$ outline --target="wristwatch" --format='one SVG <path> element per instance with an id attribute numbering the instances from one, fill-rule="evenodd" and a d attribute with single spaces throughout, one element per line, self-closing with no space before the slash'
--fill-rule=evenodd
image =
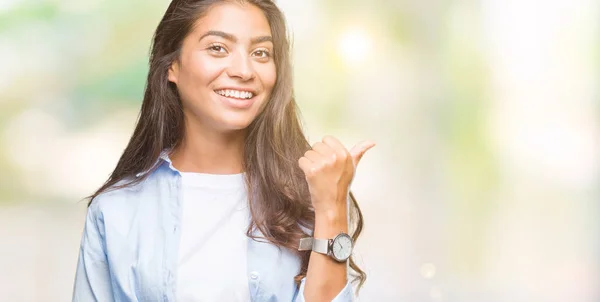
<path id="1" fill-rule="evenodd" d="M 351 255 L 353 247 L 353 242 L 352 238 L 347 234 L 341 231 L 338 235 L 331 239 L 317 239 L 312 237 L 308 237 L 300 239 L 298 251 L 302 251 L 311 250 L 318 253 L 324 254 L 329 256 L 338 262 L 345 262 Z"/>

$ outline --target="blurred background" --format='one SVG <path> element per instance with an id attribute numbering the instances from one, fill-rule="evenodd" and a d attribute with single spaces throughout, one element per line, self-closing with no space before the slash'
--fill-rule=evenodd
<path id="1" fill-rule="evenodd" d="M 311 143 L 328 133 L 338 137 L 349 147 L 367 137 L 379 143 L 362 160 L 352 188 L 364 211 L 366 229 L 357 244 L 356 257 L 369 275 L 359 301 L 600 301 L 600 4 L 594 0 L 430 0 L 426 1 L 406 0 L 278 0 L 288 19 L 293 36 L 296 95 Z M 0 0 L 0 296 L 2 301 L 70 301 L 86 203 L 79 201 L 99 187 L 114 167 L 131 134 L 142 99 L 151 36 L 170 1 L 163 0 Z"/>

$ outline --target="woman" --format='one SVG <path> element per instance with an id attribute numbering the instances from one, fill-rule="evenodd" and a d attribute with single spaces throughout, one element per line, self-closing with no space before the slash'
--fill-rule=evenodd
<path id="1" fill-rule="evenodd" d="M 349 189 L 356 165 L 363 154 L 375 144 L 366 141 L 347 151 L 334 137 L 328 137 L 310 147 L 301 130 L 292 91 L 292 74 L 284 18 L 272 0 L 173 0 L 154 34 L 147 85 L 138 122 L 132 137 L 110 178 L 90 199 L 75 280 L 73 301 L 350 301 L 353 297 L 348 275 L 348 262 L 360 287 L 366 276 L 349 257 L 352 241 L 345 233 L 349 233 L 348 212 L 358 215 L 352 240 L 356 240 L 362 228 L 362 215 Z"/>

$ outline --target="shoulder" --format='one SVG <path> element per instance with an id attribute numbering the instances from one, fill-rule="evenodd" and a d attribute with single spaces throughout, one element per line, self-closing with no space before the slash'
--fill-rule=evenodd
<path id="1" fill-rule="evenodd" d="M 105 217 L 103 215 L 114 213 L 125 213 L 135 207 L 140 200 L 140 194 L 142 194 L 144 190 L 146 180 L 138 181 L 133 178 L 127 178 L 118 182 L 99 194 L 92 199 L 88 210 L 92 216 L 99 218 Z"/>
<path id="2" fill-rule="evenodd" d="M 141 208 L 153 208 L 164 199 L 165 192 L 171 192 L 173 185 L 173 174 L 167 172 L 165 167 L 160 167 L 150 173 L 146 177 L 136 178 L 127 178 L 120 181 L 95 197 L 91 202 L 89 210 L 99 215 L 114 215 L 119 217 L 128 216 Z"/>

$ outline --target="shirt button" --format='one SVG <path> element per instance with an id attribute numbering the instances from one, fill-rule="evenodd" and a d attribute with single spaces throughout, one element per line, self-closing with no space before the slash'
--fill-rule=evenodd
<path id="1" fill-rule="evenodd" d="M 251 279 L 253 280 L 257 280 L 259 276 L 258 272 L 252 272 L 250 276 Z"/>

